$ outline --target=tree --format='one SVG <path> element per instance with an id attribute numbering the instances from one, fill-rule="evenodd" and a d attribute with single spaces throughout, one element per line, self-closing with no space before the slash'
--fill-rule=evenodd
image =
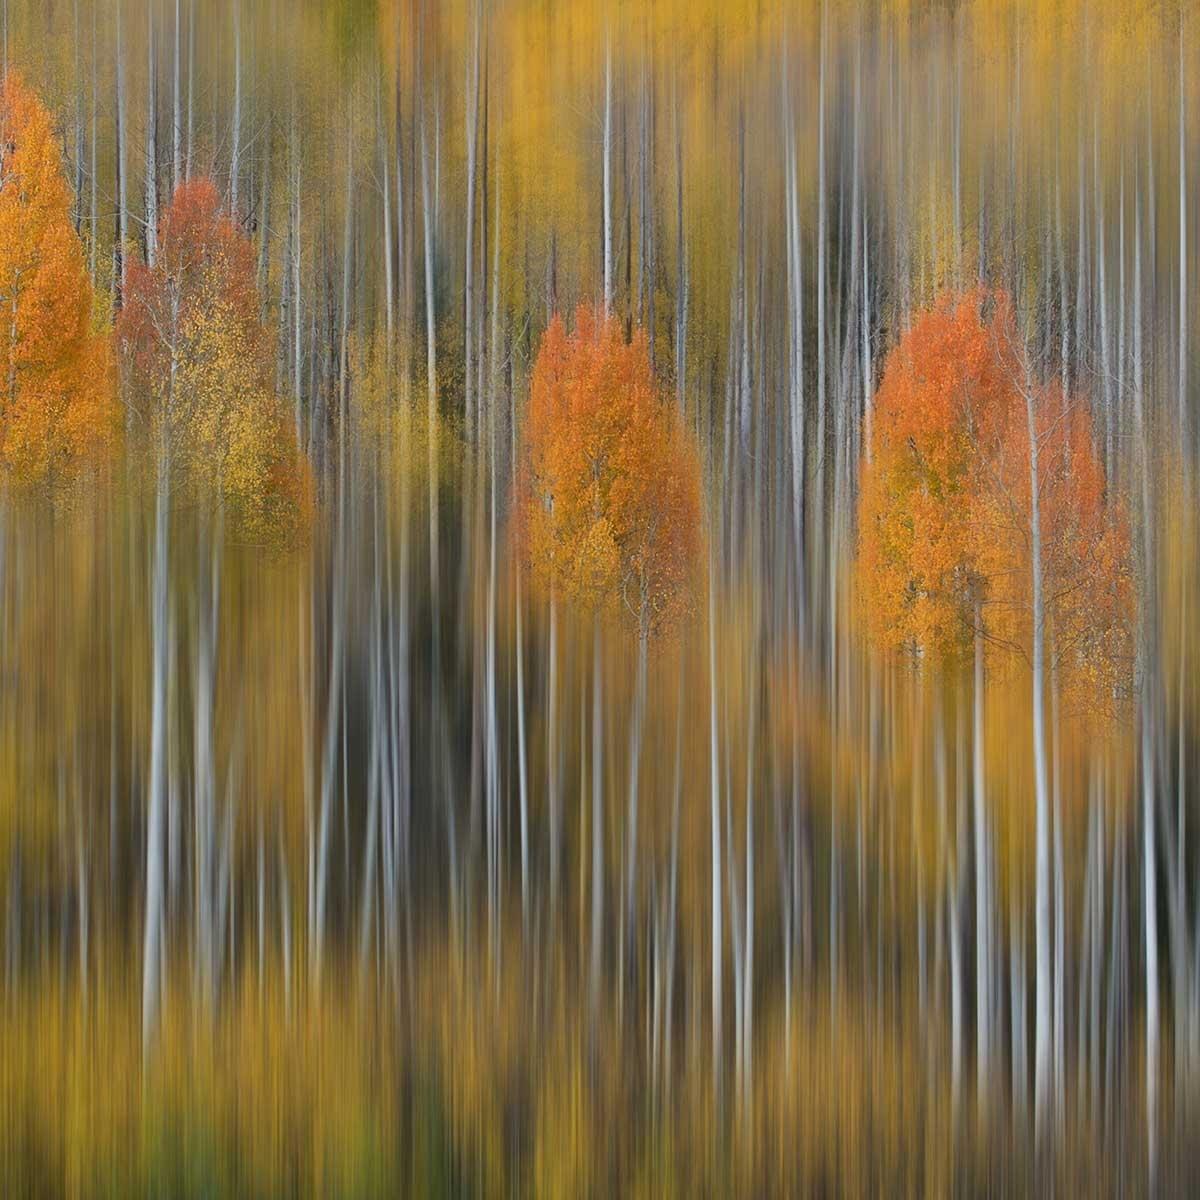
<path id="1" fill-rule="evenodd" d="M 1003 541 L 995 536 L 998 516 L 992 483 L 1017 403 L 1012 364 L 1003 360 L 986 320 L 1008 320 L 1008 310 L 985 290 L 978 289 L 960 296 L 948 296 L 917 318 L 889 356 L 875 404 L 871 455 L 863 467 L 859 509 L 857 591 L 868 635 L 879 646 L 950 664 L 973 658 L 975 863 L 976 873 L 977 1066 L 982 1104 L 988 1088 L 993 1036 L 991 866 L 985 797 L 984 712 L 985 640 L 1003 636 L 1005 610 L 989 608 L 991 583 L 1007 570 Z"/>
<path id="2" fill-rule="evenodd" d="M 530 385 L 526 467 L 522 485 L 524 549 L 535 578 L 589 611 L 620 605 L 641 633 L 652 634 L 677 621 L 690 608 L 692 575 L 700 546 L 699 464 L 690 437 L 661 401 L 643 334 L 625 343 L 618 323 L 581 306 L 571 335 L 557 316 L 544 334 Z"/>
<path id="3" fill-rule="evenodd" d="M 995 535 L 999 514 L 994 484 L 1018 398 L 1013 383 L 1013 368 L 998 352 L 987 319 L 1008 319 L 995 311 L 992 294 L 980 289 L 958 296 L 946 296 L 932 309 L 919 315 L 888 358 L 876 401 L 871 461 L 864 465 L 859 506 L 858 591 L 871 640 L 887 650 L 907 649 L 919 655 L 952 662 L 970 652 L 976 633 L 993 632 L 981 621 L 991 585 L 1007 568 L 1004 548 Z"/>
<path id="4" fill-rule="evenodd" d="M 1036 935 L 1035 1118 L 1039 1132 L 1045 1128 L 1052 1099 L 1056 1117 L 1061 1115 L 1061 1016 L 1051 1017 L 1052 1003 L 1061 1013 L 1062 963 L 1051 969 L 1051 929 L 1062 924 L 1063 913 L 1051 920 L 1051 786 L 1045 710 L 1048 647 L 1051 660 L 1060 641 L 1066 656 L 1064 668 L 1082 689 L 1084 702 L 1097 708 L 1110 707 L 1130 659 L 1127 642 L 1132 611 L 1128 530 L 1122 505 L 1114 499 L 1106 505 L 1101 468 L 1092 448 L 1091 426 L 1085 408 L 1072 402 L 1056 383 L 1038 383 L 1026 352 L 1010 339 L 1006 345 L 1019 367 L 1014 380 L 1023 401 L 1025 421 L 1013 420 L 1007 434 L 999 488 L 1014 518 L 1009 540 L 1018 561 L 1023 550 L 1028 561 L 1006 575 L 1014 611 L 1024 607 L 1024 580 L 1030 583 L 1028 605 L 1036 811 L 1035 931 Z M 1052 704 L 1058 704 L 1058 668 L 1050 661 Z M 1054 827 L 1062 828 L 1055 788 Z M 1055 888 L 1060 897 L 1062 886 L 1060 857 Z M 1012 322 L 1001 328 L 1006 336 L 1011 334 Z"/>
<path id="5" fill-rule="evenodd" d="M 98 445 L 106 444 L 111 433 L 112 393 L 108 341 L 93 332 L 93 297 L 81 243 L 72 225 L 70 194 L 63 171 L 62 150 L 45 107 L 16 72 L 9 72 L 0 91 L 0 302 L 4 315 L 5 368 L 3 408 L 0 412 L 0 460 L 7 480 L 19 484 L 37 484 L 70 468 Z"/>
<path id="6" fill-rule="evenodd" d="M 210 996 L 216 988 L 219 953 L 216 914 L 218 881 L 213 714 L 220 548 L 227 518 L 234 536 L 256 541 L 292 538 L 302 532 L 311 506 L 311 487 L 286 410 L 270 388 L 271 346 L 260 322 L 252 246 L 223 211 L 214 183 L 202 178 L 181 184 L 161 221 L 155 264 L 129 267 L 117 335 L 129 403 L 139 418 L 156 479 L 152 598 L 152 722 L 143 987 L 143 1040 L 148 1044 L 156 1029 L 163 956 L 164 822 L 167 787 L 167 708 L 170 698 L 169 533 L 173 482 L 197 504 L 200 583 L 197 592 L 195 799 L 199 837 L 197 879 L 200 972 Z"/>
<path id="7" fill-rule="evenodd" d="M 1051 807 L 1045 712 L 1047 644 L 1056 688 L 1063 681 L 1085 707 L 1110 710 L 1127 668 L 1132 597 L 1128 531 L 1122 506 L 1106 493 L 1086 408 L 1063 393 L 1059 384 L 1037 381 L 1006 294 L 979 289 L 960 297 L 946 297 L 915 322 L 891 356 L 880 388 L 871 459 L 863 468 L 857 584 L 869 633 L 877 644 L 947 665 L 961 657 L 969 634 L 974 650 L 976 868 L 980 1087 L 986 1082 L 991 951 L 988 942 L 989 856 L 985 842 L 983 735 L 984 641 L 1016 651 L 1030 663 L 1035 763 L 1037 955 L 1035 1085 L 1039 1124 L 1047 1112 L 1055 1043 L 1051 1015 Z"/>
<path id="8" fill-rule="evenodd" d="M 153 444 L 166 452 L 182 487 L 194 498 L 218 505 L 234 536 L 253 542 L 286 542 L 304 535 L 312 500 L 308 469 L 296 446 L 289 412 L 273 392 L 274 346 L 262 322 L 252 245 L 223 211 L 215 184 L 203 177 L 181 184 L 162 220 L 156 266 L 132 264 L 116 335 L 130 390 L 130 400 Z"/>
<path id="9" fill-rule="evenodd" d="M 679 423 L 677 409 L 658 394 L 644 334 L 626 343 L 617 320 L 581 306 L 571 335 L 556 315 L 543 337 L 530 385 L 526 464 L 522 482 L 521 508 L 523 545 L 535 579 L 591 616 L 594 623 L 594 700 L 598 714 L 601 695 L 600 621 L 606 612 L 623 612 L 634 624 L 639 647 L 630 748 L 628 882 L 629 905 L 635 899 L 639 769 L 649 638 L 680 619 L 690 608 L 702 530 L 698 459 L 691 439 Z M 593 979 L 599 970 L 599 886 L 602 875 L 600 779 L 593 785 Z"/>

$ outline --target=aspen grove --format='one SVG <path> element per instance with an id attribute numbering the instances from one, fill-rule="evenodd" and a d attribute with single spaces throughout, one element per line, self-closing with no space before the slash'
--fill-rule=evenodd
<path id="1" fill-rule="evenodd" d="M 0 49 L 0 1191 L 16 1196 L 1191 1194 L 1200 1170 L 1200 705 L 1200 333 L 1196 326 L 1200 17 L 1188 0 L 326 0 L 1 0 Z"/>

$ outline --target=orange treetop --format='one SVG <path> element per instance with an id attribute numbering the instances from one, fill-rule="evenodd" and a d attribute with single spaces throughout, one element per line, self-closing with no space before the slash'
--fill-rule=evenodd
<path id="1" fill-rule="evenodd" d="M 108 443 L 112 429 L 112 382 L 107 341 L 92 332 L 92 290 L 80 242 L 71 222 L 69 191 L 62 170 L 62 153 L 46 108 L 15 72 L 10 72 L 0 90 L 0 310 L 3 314 L 4 373 L 0 406 L 0 461 L 8 478 L 20 484 L 35 484 L 77 462 L 87 453 Z"/>
<path id="2" fill-rule="evenodd" d="M 690 582 L 702 540 L 698 459 L 692 441 L 677 420 L 675 408 L 660 400 L 643 335 L 625 343 L 618 323 L 581 306 L 572 334 L 556 316 L 543 336 L 531 382 L 527 432 L 528 455 L 522 487 L 522 527 L 526 553 L 536 577 L 585 608 L 597 609 L 619 601 L 646 635 L 675 620 L 690 601 Z"/>

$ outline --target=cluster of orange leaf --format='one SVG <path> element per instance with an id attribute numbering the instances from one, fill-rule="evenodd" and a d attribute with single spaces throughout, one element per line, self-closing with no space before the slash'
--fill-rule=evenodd
<path id="1" fill-rule="evenodd" d="M 618 322 L 581 306 L 570 334 L 557 316 L 544 335 L 531 380 L 521 510 L 525 554 L 539 583 L 557 590 L 584 610 L 598 611 L 619 603 L 645 635 L 655 632 L 677 619 L 690 603 L 701 536 L 699 465 L 694 443 L 656 387 L 645 339 L 640 333 L 626 343 Z"/>
<path id="2" fill-rule="evenodd" d="M 144 403 L 146 423 L 179 466 L 194 491 L 220 500 L 233 519 L 235 535 L 250 541 L 290 540 L 303 531 L 311 504 L 311 480 L 285 412 L 271 385 L 271 339 L 260 321 L 252 245 L 223 211 L 215 185 L 205 178 L 181 184 L 161 221 L 156 262 L 130 268 L 116 334 L 127 376 L 129 400 Z"/>
<path id="3" fill-rule="evenodd" d="M 1106 492 L 1104 474 L 1094 450 L 1087 406 L 1055 385 L 1029 382 L 1010 299 L 1003 293 L 980 289 L 946 297 L 916 320 L 889 355 L 877 399 L 870 460 L 863 467 L 859 514 L 858 592 L 868 633 L 877 644 L 892 650 L 904 648 L 950 663 L 966 655 L 978 626 L 989 642 L 1023 648 L 1030 626 L 1030 445 L 1025 389 L 1032 388 L 1039 464 L 1038 494 L 1048 634 L 1069 686 L 1083 688 L 1086 704 L 1102 704 L 1121 686 L 1128 669 L 1129 627 L 1133 604 L 1127 519 L 1120 503 Z"/>
<path id="4" fill-rule="evenodd" d="M 0 90 L 0 302 L 5 348 L 0 415 L 0 464 L 7 480 L 18 485 L 40 484 L 61 475 L 85 455 L 107 446 L 114 425 L 108 341 L 93 332 L 93 296 L 81 245 L 71 221 L 70 196 L 62 170 L 62 153 L 47 110 L 14 72 L 9 72 Z"/>

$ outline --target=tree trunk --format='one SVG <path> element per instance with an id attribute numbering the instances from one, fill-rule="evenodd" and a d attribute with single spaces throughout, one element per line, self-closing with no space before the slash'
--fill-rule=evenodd
<path id="1" fill-rule="evenodd" d="M 117 193 L 114 286 L 117 293 L 116 302 L 118 309 L 122 303 L 127 274 L 128 205 L 127 200 L 128 175 L 126 161 L 126 138 L 124 60 L 122 41 L 121 4 L 115 6 L 116 111 L 115 116 L 116 163 L 116 189 Z M 7 55 L 7 37 L 6 33 L 6 59 Z"/>
<path id="2" fill-rule="evenodd" d="M 604 310 L 606 317 L 611 313 L 613 298 L 612 194 L 611 179 L 612 135 L 612 69 L 611 34 L 606 32 L 605 57 L 603 126 L 603 288 Z"/>
<path id="3" fill-rule="evenodd" d="M 231 126 L 230 201 L 230 211 L 235 224 L 239 222 L 239 188 L 241 165 L 241 41 L 240 0 L 232 0 L 232 17 L 234 40 L 234 95 Z"/>
<path id="4" fill-rule="evenodd" d="M 1045 1130 L 1051 1096 L 1053 1060 L 1051 953 L 1051 849 L 1050 808 L 1044 704 L 1044 655 L 1045 625 L 1038 460 L 1038 434 L 1032 381 L 1027 377 L 1024 385 L 1027 431 L 1029 443 L 1031 555 L 1033 637 L 1032 656 L 1032 697 L 1036 822 L 1035 847 L 1035 939 L 1036 947 L 1035 1012 L 1035 1120 L 1039 1135 Z"/>
<path id="5" fill-rule="evenodd" d="M 993 1007 L 992 986 L 991 898 L 989 836 L 986 803 L 984 696 L 984 648 L 981 609 L 977 601 L 975 613 L 974 649 L 974 674 L 973 787 L 975 835 L 976 977 L 977 1086 L 981 1111 L 987 1108 L 991 1084 L 992 1018 Z"/>
<path id="6" fill-rule="evenodd" d="M 712 1028 L 711 1033 L 714 1085 L 719 1095 L 721 1075 L 722 997 L 722 912 L 721 879 L 720 780 L 717 705 L 716 627 L 715 583 L 713 578 L 715 567 L 710 555 L 708 616 L 709 632 L 710 732 L 710 814 L 711 836 L 711 924 L 712 996 L 711 1000 Z"/>
<path id="7" fill-rule="evenodd" d="M 181 39 L 180 0 L 175 0 L 174 8 L 172 89 L 172 191 L 177 188 L 182 181 L 183 173 L 183 147 L 181 73 Z"/>
<path id="8" fill-rule="evenodd" d="M 592 844 L 590 984 L 591 1011 L 594 1018 L 598 1010 L 600 979 L 602 960 L 604 861 L 603 763 L 604 755 L 603 722 L 603 664 L 600 620 L 598 616 L 593 620 L 592 707 L 592 826 L 591 830 Z"/>
<path id="9" fill-rule="evenodd" d="M 146 841 L 146 905 L 143 958 L 142 1036 L 144 1053 L 149 1050 L 157 1029 L 162 986 L 165 888 L 165 814 L 167 779 L 167 730 L 170 681 L 168 677 L 168 605 L 168 530 L 170 507 L 170 453 L 168 437 L 164 429 L 160 444 L 155 509 L 155 532 L 152 589 L 152 699 L 150 785 Z"/>
<path id="10" fill-rule="evenodd" d="M 636 928 L 634 921 L 637 899 L 637 860 L 639 825 L 639 786 L 646 689 L 648 643 L 648 630 L 644 614 L 639 621 L 637 660 L 634 701 L 630 727 L 630 752 L 628 794 L 628 817 L 626 861 L 627 865 L 626 928 L 632 937 Z"/>

